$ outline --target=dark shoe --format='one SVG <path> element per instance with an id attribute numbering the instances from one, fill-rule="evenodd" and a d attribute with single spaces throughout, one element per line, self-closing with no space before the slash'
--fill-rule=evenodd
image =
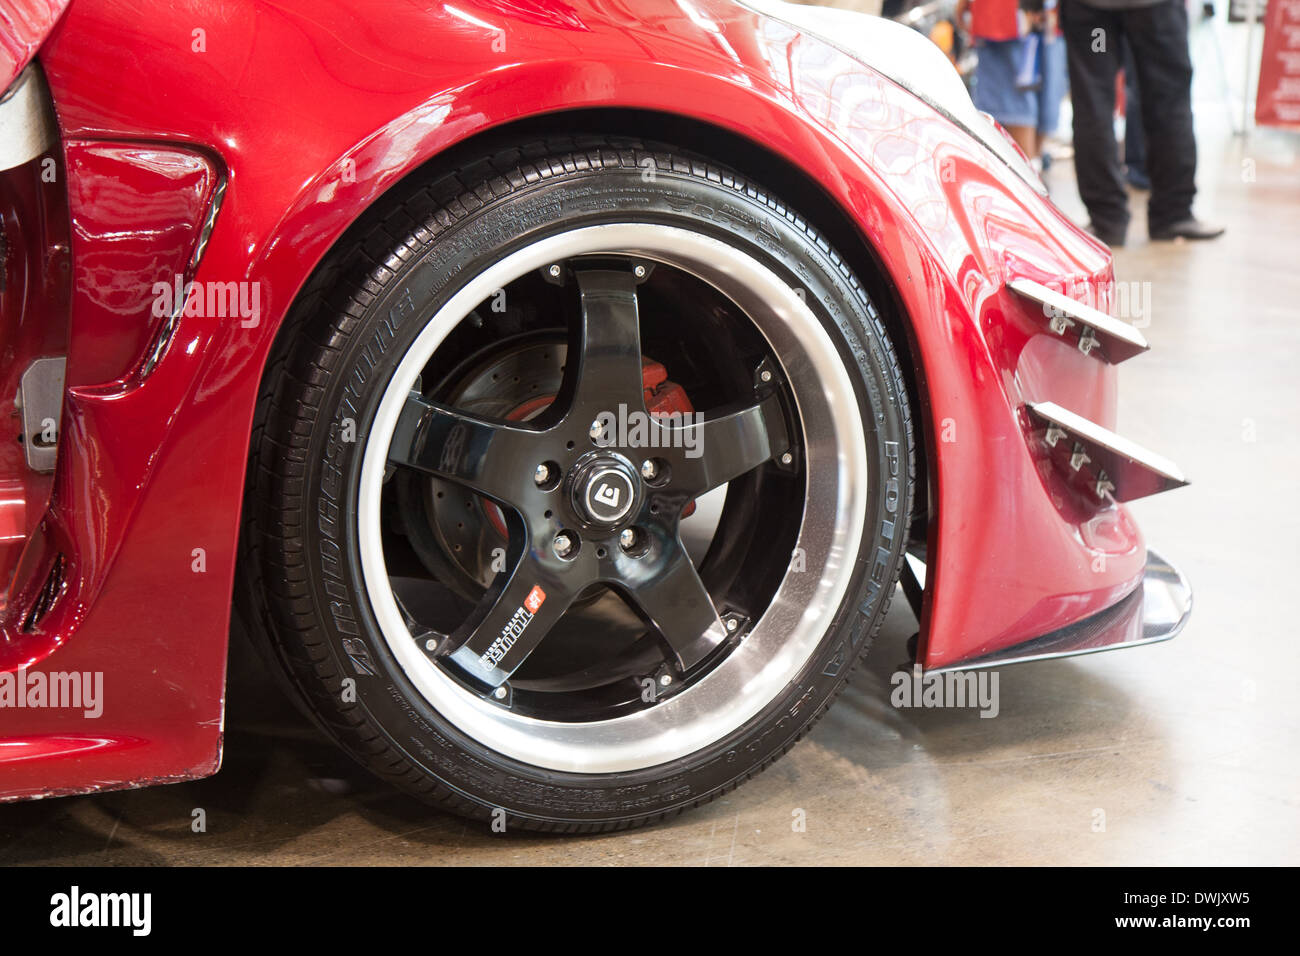
<path id="1" fill-rule="evenodd" d="M 1129 185 L 1135 189 L 1145 191 L 1151 190 L 1151 181 L 1143 169 L 1132 166 L 1126 167 L 1126 179 Z"/>
<path id="2" fill-rule="evenodd" d="M 1189 217 L 1164 227 L 1150 229 L 1149 233 L 1151 240 L 1170 240 L 1180 238 L 1192 240 L 1205 240 L 1219 237 L 1225 232 L 1225 228 L 1200 221 L 1193 217 Z"/>
<path id="3" fill-rule="evenodd" d="M 1103 228 L 1090 221 L 1084 228 L 1086 232 L 1097 238 L 1108 246 L 1114 248 L 1124 247 L 1127 230 L 1115 230 Z"/>

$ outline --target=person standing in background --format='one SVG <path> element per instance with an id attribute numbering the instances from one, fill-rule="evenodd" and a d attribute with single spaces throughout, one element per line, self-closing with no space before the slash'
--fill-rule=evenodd
<path id="1" fill-rule="evenodd" d="M 1068 76 L 1065 44 L 1059 28 L 1058 7 L 1056 0 L 1033 0 L 1038 9 L 1029 15 L 1042 37 L 1040 59 L 1041 87 L 1038 93 L 1038 146 L 1043 170 L 1048 167 L 1050 157 L 1046 150 L 1046 140 L 1056 134 L 1060 125 L 1061 105 L 1068 91 Z M 1028 9 L 1025 0 L 1021 0 L 1021 9 Z"/>
<path id="2" fill-rule="evenodd" d="M 957 0 L 956 18 L 959 25 L 969 20 L 968 30 L 974 41 L 977 57 L 974 73 L 973 100 L 977 108 L 992 115 L 1006 130 L 1032 161 L 1037 157 L 1039 149 L 1037 96 L 1034 90 L 1024 88 L 1018 83 L 1027 50 L 1024 40 L 1025 20 L 1019 9 L 1018 0 Z"/>
<path id="3" fill-rule="evenodd" d="M 958 0 L 956 12 L 957 23 L 966 23 L 977 53 L 972 96 L 977 108 L 990 114 L 1006 129 L 1037 171 L 1042 169 L 1042 149 L 1045 138 L 1055 132 L 1059 122 L 1060 105 L 1065 93 L 1064 44 L 1058 36 L 1054 0 L 1037 0 L 1033 9 L 1020 0 Z"/>
<path id="4" fill-rule="evenodd" d="M 1191 75 L 1187 11 L 1182 0 L 1062 0 L 1061 23 L 1067 46 L 1074 124 L 1075 165 L 1079 191 L 1090 216 L 1089 231 L 1111 247 L 1124 245 L 1130 216 L 1114 130 L 1117 74 L 1122 65 L 1125 42 L 1131 48 L 1137 81 L 1151 191 L 1148 207 L 1148 233 L 1152 239 L 1211 239 L 1225 230 L 1196 219 L 1191 211 L 1195 193 L 1196 150 L 1191 109 Z"/>
<path id="5" fill-rule="evenodd" d="M 1136 74 L 1131 51 L 1126 42 L 1124 61 L 1125 87 L 1125 109 L 1124 170 L 1127 183 L 1134 188 L 1149 192 L 1151 184 L 1146 171 L 1145 145 L 1142 129 L 1141 109 Z"/>

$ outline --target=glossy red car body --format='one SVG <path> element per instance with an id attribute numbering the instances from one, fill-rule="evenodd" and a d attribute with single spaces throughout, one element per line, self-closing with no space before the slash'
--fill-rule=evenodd
<path id="1" fill-rule="evenodd" d="M 918 660 L 930 668 L 970 659 L 1065 626 L 1112 605 L 1141 582 L 1147 550 L 1124 506 L 1083 502 L 1029 439 L 1024 403 L 1047 398 L 1105 426 L 1115 424 L 1115 369 L 1050 333 L 1037 309 L 1004 288 L 1013 277 L 1087 288 L 1105 311 L 1110 283 L 1110 255 L 977 142 L 936 111 L 835 46 L 729 2 L 457 0 L 454 4 L 386 3 L 381 15 L 360 0 L 157 4 L 144 16 L 127 0 L 73 0 L 39 48 L 62 138 L 58 166 L 67 183 L 68 235 L 45 237 L 54 255 L 41 282 L 52 290 L 71 269 L 67 388 L 58 465 L 51 488 L 13 488 L 23 507 L 11 515 L 0 671 L 103 671 L 104 713 L 95 721 L 52 708 L 0 711 L 0 797 L 15 798 L 144 785 L 212 774 L 220 764 L 226 657 L 240 508 L 255 396 L 279 322 L 325 252 L 392 186 L 468 138 L 530 117 L 580 110 L 613 131 L 637 133 L 635 111 L 677 118 L 687 147 L 712 130 L 807 177 L 853 226 L 861 245 L 857 269 L 878 269 L 913 369 L 929 479 L 928 575 Z M 143 290 L 178 273 L 199 280 L 256 282 L 261 302 L 257 322 L 182 315 L 155 369 L 147 358 L 162 326 Z M 58 600 L 32 630 L 20 625 L 57 552 L 66 560 Z M 62 4 L 10 1 L 0 12 L 36 24 Z M 219 187 L 226 190 L 211 238 L 192 272 L 199 233 Z M 19 37 L 0 61 L 14 76 L 35 43 Z M 50 348 L 30 335 L 6 367 Z M 719 158 L 744 169 L 746 151 Z"/>

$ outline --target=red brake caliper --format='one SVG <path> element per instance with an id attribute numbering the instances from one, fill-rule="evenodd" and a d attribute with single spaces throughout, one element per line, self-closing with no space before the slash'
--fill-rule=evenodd
<path id="1" fill-rule="evenodd" d="M 678 384 L 668 380 L 667 370 L 661 363 L 642 356 L 642 376 L 645 406 L 651 415 L 660 415 L 676 413 L 683 415 L 694 412 L 693 406 L 684 389 Z M 508 421 L 521 421 L 531 418 L 554 402 L 555 395 L 534 397 L 521 404 L 506 415 Z M 484 510 L 491 524 L 503 538 L 507 536 L 503 515 L 498 507 L 484 499 Z M 695 511 L 695 504 L 692 500 L 683 508 L 682 517 L 690 516 Z"/>
<path id="2" fill-rule="evenodd" d="M 694 412 L 693 406 L 684 389 L 678 384 L 667 379 L 667 371 L 663 365 L 643 356 L 642 368 L 644 399 L 647 410 L 653 415 L 664 415 L 674 413 L 684 415 Z M 690 501 L 681 512 L 684 519 L 695 511 L 695 501 Z"/>

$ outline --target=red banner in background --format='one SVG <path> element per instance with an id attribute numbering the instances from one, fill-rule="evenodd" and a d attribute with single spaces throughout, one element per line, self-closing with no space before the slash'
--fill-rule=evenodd
<path id="1" fill-rule="evenodd" d="M 1269 0 L 1264 20 L 1264 39 L 1255 113 L 1256 122 L 1261 125 L 1286 127 L 1300 129 L 1300 0 Z"/>

